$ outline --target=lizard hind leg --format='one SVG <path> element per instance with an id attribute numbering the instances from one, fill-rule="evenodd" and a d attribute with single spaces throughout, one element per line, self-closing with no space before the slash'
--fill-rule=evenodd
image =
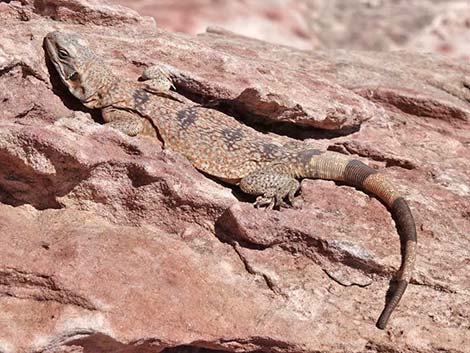
<path id="1" fill-rule="evenodd" d="M 289 175 L 283 174 L 271 168 L 267 168 L 253 171 L 240 180 L 240 187 L 242 191 L 249 194 L 258 196 L 254 205 L 256 207 L 267 206 L 266 209 L 269 210 L 277 206 L 288 206 L 284 201 L 286 197 L 291 205 L 293 203 L 295 194 L 299 188 L 300 184 L 296 179 Z"/>

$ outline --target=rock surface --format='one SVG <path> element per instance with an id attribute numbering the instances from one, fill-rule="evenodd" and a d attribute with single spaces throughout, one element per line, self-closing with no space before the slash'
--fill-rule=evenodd
<path id="1" fill-rule="evenodd" d="M 81 0 L 43 1 L 0 2 L 0 259 L 0 352 L 343 352 L 466 352 L 470 343 L 470 258 L 470 66 L 466 62 L 428 54 L 327 51 L 306 52 L 253 40 L 217 28 L 199 37 L 171 34 L 155 28 L 153 20 L 102 2 Z M 399 264 L 399 241 L 389 212 L 375 199 L 355 189 L 326 181 L 304 180 L 297 208 L 268 212 L 253 209 L 247 196 L 196 171 L 182 155 L 162 149 L 160 142 L 147 137 L 131 138 L 100 124 L 100 112 L 86 110 L 64 89 L 46 62 L 42 42 L 45 34 L 54 29 L 80 32 L 114 69 L 131 78 L 137 78 L 144 67 L 160 62 L 169 67 L 178 91 L 196 101 L 210 103 L 287 144 L 307 144 L 352 155 L 380 169 L 406 194 L 416 219 L 420 244 L 417 268 L 410 289 L 384 332 L 373 325 L 384 304 L 389 279 Z"/>
<path id="2" fill-rule="evenodd" d="M 112 1 L 132 8 L 144 15 L 152 16 L 156 19 L 158 26 L 173 31 L 195 34 L 203 32 L 210 26 L 221 26 L 234 32 L 274 43 L 289 45 L 301 49 L 339 48 L 379 50 L 407 49 L 412 51 L 429 52 L 436 52 L 470 59 L 470 3 L 465 0 L 356 0 L 234 0 L 230 1 L 208 0 L 187 0 L 183 1 L 161 0 L 114 0 Z"/>

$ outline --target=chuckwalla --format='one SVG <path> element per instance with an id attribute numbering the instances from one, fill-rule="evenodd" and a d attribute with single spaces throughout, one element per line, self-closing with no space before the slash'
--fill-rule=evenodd
<path id="1" fill-rule="evenodd" d="M 313 149 L 291 149 L 275 143 L 267 136 L 218 111 L 194 104 L 170 89 L 171 83 L 162 71 L 154 77 L 152 84 L 127 80 L 110 70 L 104 63 L 89 47 L 87 42 L 77 35 L 56 31 L 45 36 L 45 46 L 48 56 L 63 82 L 74 96 L 88 108 L 100 108 L 107 124 L 131 136 L 151 131 L 163 141 L 165 148 L 179 152 L 189 159 L 195 168 L 226 182 L 238 185 L 246 193 L 258 196 L 255 205 L 271 207 L 284 204 L 285 199 L 292 203 L 295 194 L 299 187 L 299 178 L 318 178 L 343 182 L 376 195 L 391 211 L 404 247 L 402 262 L 396 276 L 396 285 L 376 324 L 378 328 L 384 329 L 391 314 L 398 304 L 410 280 L 415 262 L 417 239 L 414 219 L 406 201 L 397 190 L 384 176 L 362 162 L 338 153 Z"/>

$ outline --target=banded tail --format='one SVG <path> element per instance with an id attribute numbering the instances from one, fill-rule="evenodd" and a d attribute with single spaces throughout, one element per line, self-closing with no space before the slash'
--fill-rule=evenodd
<path id="1" fill-rule="evenodd" d="M 406 201 L 386 178 L 375 170 L 358 160 L 351 159 L 346 156 L 337 153 L 328 152 L 312 157 L 307 168 L 308 175 L 306 177 L 340 181 L 363 190 L 370 192 L 383 201 L 390 211 L 395 222 L 402 245 L 402 259 L 400 268 L 395 277 L 396 285 L 377 322 L 376 326 L 381 329 L 385 328 L 392 313 L 397 306 L 409 283 L 412 273 L 416 256 L 417 240 L 415 222 L 409 207 Z"/>

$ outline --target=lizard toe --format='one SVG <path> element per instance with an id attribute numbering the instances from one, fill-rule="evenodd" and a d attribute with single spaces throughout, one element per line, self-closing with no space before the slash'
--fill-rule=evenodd
<path id="1" fill-rule="evenodd" d="M 264 196 L 258 196 L 256 199 L 256 200 L 253 205 L 257 208 L 263 207 L 266 206 L 266 209 L 272 209 L 274 206 L 275 202 L 275 198 L 273 197 L 269 197 L 262 195 Z"/>

